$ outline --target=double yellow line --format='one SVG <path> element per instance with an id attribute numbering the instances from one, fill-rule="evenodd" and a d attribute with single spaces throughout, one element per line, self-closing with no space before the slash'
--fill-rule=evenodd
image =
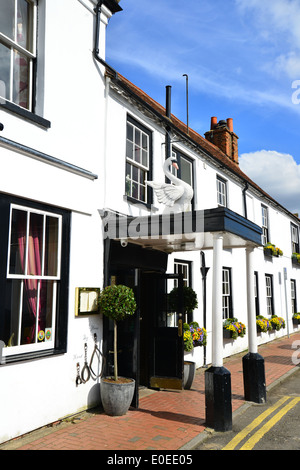
<path id="1" fill-rule="evenodd" d="M 286 402 L 293 397 L 285 396 L 277 402 L 260 415 L 252 422 L 232 439 L 222 450 L 234 450 L 240 442 L 246 438 L 254 429 L 261 425 L 264 420 L 273 413 L 279 408 Z M 300 401 L 300 397 L 298 397 L 293 399 L 287 404 L 282 408 L 250 437 L 240 449 L 241 450 L 251 450 L 257 443 L 279 420 L 291 409 Z"/>

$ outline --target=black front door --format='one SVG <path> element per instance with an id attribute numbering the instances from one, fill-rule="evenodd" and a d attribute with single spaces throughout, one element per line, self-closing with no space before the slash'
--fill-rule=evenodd
<path id="1" fill-rule="evenodd" d="M 142 269 L 115 268 L 110 271 L 109 283 L 124 284 L 134 289 L 138 307 L 135 314 L 124 321 L 118 322 L 118 365 L 119 375 L 134 378 L 136 382 L 136 389 L 131 406 L 138 408 L 139 404 L 139 390 L 140 386 L 155 388 L 182 389 L 183 375 L 183 318 L 182 291 L 183 283 L 182 276 L 177 274 L 164 275 L 158 272 L 147 272 Z M 107 360 L 105 375 L 113 375 L 113 322 L 104 316 L 104 352 Z M 174 280 L 176 278 L 180 293 L 176 308 L 170 309 L 168 303 L 168 293 L 174 285 Z"/>
<path id="2" fill-rule="evenodd" d="M 176 274 L 143 273 L 141 281 L 140 332 L 140 383 L 152 388 L 183 389 L 183 298 L 182 291 L 183 283 L 182 276 Z M 178 287 L 177 305 L 170 307 L 168 294 L 174 286 L 174 279 L 176 279 Z"/>

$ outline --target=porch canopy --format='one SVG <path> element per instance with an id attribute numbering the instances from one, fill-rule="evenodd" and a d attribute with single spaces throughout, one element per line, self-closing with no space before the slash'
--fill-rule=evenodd
<path id="1" fill-rule="evenodd" d="M 154 262 L 159 253 L 167 255 L 174 252 L 197 251 L 208 249 L 213 249 L 213 265 L 212 334 L 212 358 L 213 366 L 222 367 L 223 363 L 222 273 L 222 257 L 223 249 L 238 248 L 246 248 L 246 260 L 247 305 L 248 319 L 248 340 L 250 353 L 257 354 L 256 321 L 254 291 L 254 262 L 253 253 L 255 248 L 262 245 L 261 241 L 262 229 L 251 221 L 224 207 L 220 207 L 205 210 L 175 213 L 167 213 L 136 217 L 122 215 L 108 210 L 100 211 L 103 219 L 103 233 L 105 241 L 120 240 L 120 248 L 118 252 L 118 261 L 122 263 L 122 246 L 138 245 L 145 250 L 144 254 Z M 126 258 L 126 250 L 123 257 Z"/>
<path id="2" fill-rule="evenodd" d="M 206 371 L 205 379 L 206 425 L 220 431 L 231 429 L 232 423 L 231 391 L 230 372 L 223 367 L 223 332 L 222 287 L 223 249 L 238 248 L 245 248 L 246 256 L 246 286 L 247 296 L 245 303 L 247 307 L 248 325 L 248 347 L 249 353 L 243 359 L 245 399 L 262 404 L 266 399 L 265 376 L 263 359 L 257 352 L 256 320 L 254 290 L 254 249 L 262 245 L 261 241 L 262 229 L 252 222 L 238 214 L 224 207 L 220 207 L 212 209 L 171 214 L 164 213 L 138 217 L 130 217 L 106 211 L 102 212 L 104 229 L 103 235 L 106 240 L 119 240 L 118 261 L 122 259 L 122 246 L 139 245 L 144 254 L 154 262 L 159 253 L 167 258 L 168 253 L 213 249 L 212 284 L 212 367 Z"/>
<path id="3" fill-rule="evenodd" d="M 167 213 L 136 217 L 126 216 L 112 212 L 105 212 L 104 219 L 104 237 L 113 240 L 119 240 L 124 246 L 128 243 L 136 244 L 146 248 L 171 253 L 181 251 L 194 251 L 214 248 L 214 234 L 222 232 L 223 240 L 223 248 L 243 248 L 250 247 L 254 248 L 261 245 L 261 237 L 262 231 L 260 227 L 236 213 L 224 207 L 219 207 L 213 209 L 175 213 Z"/>

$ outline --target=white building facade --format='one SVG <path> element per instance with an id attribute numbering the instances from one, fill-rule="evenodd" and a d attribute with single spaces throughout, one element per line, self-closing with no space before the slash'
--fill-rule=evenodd
<path id="1" fill-rule="evenodd" d="M 159 294 L 165 273 L 183 273 L 183 282 L 196 290 L 199 305 L 192 318 L 208 331 L 207 348 L 195 348 L 192 356 L 198 367 L 213 362 L 212 339 L 213 335 L 212 314 L 216 287 L 213 281 L 214 248 L 209 238 L 216 228 L 204 229 L 206 210 L 238 223 L 238 235 L 228 227 L 218 228 L 225 240 L 221 262 L 223 277 L 217 291 L 222 294 L 222 319 L 236 317 L 248 327 L 247 298 L 246 247 L 254 248 L 255 314 L 270 318 L 272 314 L 285 318 L 285 329 L 257 335 L 257 344 L 297 331 L 291 318 L 297 309 L 300 270 L 292 253 L 299 253 L 299 219 L 281 206 L 241 172 L 238 165 L 237 137 L 233 131 L 231 120 L 218 122 L 214 117 L 205 139 L 192 131 L 144 93 L 105 64 L 105 33 L 109 18 L 122 10 L 116 0 L 65 0 L 62 7 L 60 0 L 0 1 L 0 143 L 1 171 L 0 175 L 1 249 L 0 351 L 1 407 L 0 443 L 99 404 L 99 376 L 103 363 L 99 350 L 106 356 L 106 373 L 111 372 L 110 350 L 111 326 L 90 302 L 98 290 L 113 282 L 126 283 L 135 289 L 139 307 L 135 320 L 123 326 L 120 342 L 122 373 L 134 375 L 138 385 L 153 386 L 160 370 L 154 370 L 152 335 L 162 311 Z M 131 224 L 132 233 L 106 232 L 107 226 L 119 221 L 140 218 L 142 225 L 147 217 L 158 217 L 165 209 L 147 181 L 165 182 L 164 165 L 167 147 L 178 163 L 177 178 L 191 185 L 194 191 L 190 214 L 203 213 L 196 237 L 167 234 L 163 241 L 161 236 L 140 238 L 138 225 Z M 224 339 L 220 345 L 223 357 L 248 349 L 248 334 L 234 341 Z M 160 319 L 162 338 L 156 338 L 158 351 L 173 347 Z M 269 242 L 282 250 L 279 257 L 266 255 L 263 246 Z M 168 292 L 179 281 L 171 275 L 167 287 Z M 201 270 L 204 261 L 208 270 L 205 284 Z M 258 242 L 256 226 L 262 229 L 263 239 Z M 175 376 L 180 360 L 168 376 Z M 167 354 L 165 367 L 172 369 Z M 178 325 L 163 325 L 170 330 Z"/>

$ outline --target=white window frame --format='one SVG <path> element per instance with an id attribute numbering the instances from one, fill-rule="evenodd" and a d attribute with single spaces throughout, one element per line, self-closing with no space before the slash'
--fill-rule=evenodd
<path id="1" fill-rule="evenodd" d="M 126 125 L 126 168 L 129 163 L 131 170 L 131 175 L 127 174 L 127 167 L 126 170 L 126 195 L 140 201 L 144 203 L 148 203 L 147 186 L 146 182 L 148 178 L 148 174 L 150 170 L 150 137 L 148 133 L 144 131 L 138 124 L 134 124 L 131 120 L 127 120 Z M 139 162 L 134 159 L 134 155 L 131 159 L 127 154 L 127 142 L 132 143 L 133 147 L 133 155 L 134 153 L 134 147 L 136 146 L 140 149 L 141 153 L 141 161 Z M 142 156 L 143 148 L 142 144 L 143 136 L 147 137 L 146 138 L 147 144 L 147 161 L 145 166 L 142 162 Z M 132 173 L 134 166 L 137 170 L 139 175 L 139 180 L 137 183 L 133 178 Z M 136 128 L 140 132 L 141 138 L 140 145 L 135 140 Z M 128 126 L 131 126 L 133 129 L 133 140 L 128 139 Z M 138 183 L 138 197 L 133 196 L 133 185 Z M 141 185 L 144 189 L 145 199 L 140 198 L 140 189 Z M 145 172 L 145 178 L 144 182 L 140 182 L 140 176 L 142 171 Z"/>
<path id="2" fill-rule="evenodd" d="M 9 228 L 7 264 L 7 278 L 21 281 L 20 295 L 19 330 L 18 338 L 20 342 L 21 334 L 22 318 L 21 314 L 24 283 L 25 279 L 35 279 L 39 281 L 53 281 L 52 304 L 52 317 L 51 340 L 42 342 L 37 342 L 37 327 L 35 333 L 36 337 L 34 343 L 26 344 L 20 344 L 9 347 L 3 349 L 5 356 L 27 352 L 37 351 L 54 348 L 55 331 L 58 289 L 57 288 L 58 282 L 60 281 L 61 269 L 62 229 L 62 215 L 25 206 L 14 204 L 10 204 L 10 219 Z M 30 218 L 30 214 L 38 214 L 43 216 L 43 241 L 42 260 L 41 264 L 42 268 L 42 275 L 18 274 L 12 274 L 9 272 L 10 264 L 10 254 L 12 223 L 12 216 L 13 210 L 19 210 L 27 213 L 26 241 L 25 252 L 25 258 L 24 273 L 27 273 L 28 249 L 29 226 Z M 45 224 L 47 216 L 58 219 L 58 241 L 57 252 L 56 275 L 43 275 L 43 271 L 45 266 L 45 252 L 44 248 L 45 244 Z M 39 305 L 40 282 L 38 282 L 37 304 Z M 38 314 L 36 317 L 36 322 L 38 322 Z"/>
<path id="3" fill-rule="evenodd" d="M 13 100 L 13 92 L 14 88 L 13 84 L 14 76 L 13 70 L 14 52 L 15 51 L 25 56 L 28 61 L 28 105 L 25 109 L 32 111 L 33 95 L 34 68 L 33 64 L 36 59 L 36 48 L 37 26 L 37 0 L 26 0 L 31 6 L 32 17 L 28 27 L 30 31 L 29 48 L 27 49 L 18 44 L 17 39 L 17 29 L 18 31 L 17 22 L 17 0 L 14 0 L 15 4 L 15 38 L 10 38 L 0 31 L 0 42 L 10 50 L 10 79 L 9 96 L 1 96 L 1 98 L 20 106 L 20 105 Z M 0 94 L 1 92 L 1 85 L 0 87 Z"/>
<path id="4" fill-rule="evenodd" d="M 217 191 L 217 200 L 218 206 L 227 207 L 227 181 L 217 175 L 216 181 Z"/>

